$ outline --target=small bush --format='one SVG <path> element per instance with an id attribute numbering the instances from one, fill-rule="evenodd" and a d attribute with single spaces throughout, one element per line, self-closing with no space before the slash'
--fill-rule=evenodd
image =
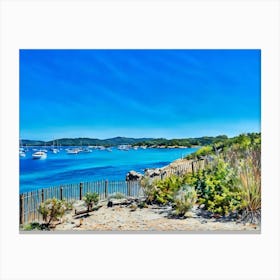
<path id="1" fill-rule="evenodd" d="M 205 146 L 201 148 L 195 152 L 195 155 L 198 157 L 207 155 L 212 153 L 213 152 L 213 148 L 210 146 Z"/>
<path id="2" fill-rule="evenodd" d="M 73 210 L 73 207 L 74 201 L 67 201 L 63 200 L 63 202 L 64 202 L 66 207 L 66 211 L 69 210 Z"/>
<path id="3" fill-rule="evenodd" d="M 188 212 L 190 210 L 191 210 L 195 203 L 197 198 L 197 195 L 195 190 L 194 187 L 192 187 L 188 185 L 184 185 L 175 195 L 174 200 L 176 214 L 181 216 Z"/>
<path id="4" fill-rule="evenodd" d="M 64 201 L 59 200 L 55 198 L 51 198 L 53 199 L 47 199 L 45 202 L 41 203 L 38 209 L 38 212 L 43 215 L 43 220 L 45 221 L 48 226 L 54 221 L 63 216 L 67 208 Z"/>
<path id="5" fill-rule="evenodd" d="M 23 226 L 23 230 L 29 231 L 34 230 L 41 230 L 42 228 L 41 229 L 41 224 L 37 222 L 32 222 Z"/>
<path id="6" fill-rule="evenodd" d="M 87 206 L 88 210 L 89 213 L 90 209 L 94 206 L 93 205 L 98 203 L 99 199 L 99 194 L 94 192 L 95 193 L 86 193 L 84 197 L 83 198 L 83 199 L 85 202 Z"/>
<path id="7" fill-rule="evenodd" d="M 169 202 L 173 202 L 174 194 L 177 190 L 178 191 L 181 186 L 183 182 L 182 178 L 174 175 L 171 176 L 161 180 L 155 180 L 153 181 L 149 178 L 143 178 L 141 182 L 141 185 L 144 191 L 144 193 L 146 197 L 146 202 L 150 204 L 153 203 L 161 205 L 165 205 L 169 203 Z"/>
<path id="8" fill-rule="evenodd" d="M 197 192 L 199 204 L 205 204 L 206 209 L 214 213 L 217 213 L 222 215 L 226 215 L 236 210 L 240 209 L 242 202 L 242 191 L 238 187 L 236 183 L 236 174 L 234 169 L 229 166 L 226 162 L 219 158 L 217 158 L 215 164 L 212 166 L 196 173 L 194 176 L 190 175 L 185 178 L 185 179 L 190 185 L 195 186 Z"/>

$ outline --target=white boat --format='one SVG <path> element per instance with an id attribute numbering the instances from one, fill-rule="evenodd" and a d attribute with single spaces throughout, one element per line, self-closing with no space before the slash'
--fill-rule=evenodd
<path id="1" fill-rule="evenodd" d="M 50 151 L 52 151 L 52 153 L 57 154 L 55 153 L 59 153 L 58 145 L 58 143 L 56 148 L 55 145 L 54 141 L 53 140 L 53 144 L 51 148 L 50 147 Z"/>
<path id="2" fill-rule="evenodd" d="M 33 159 L 45 159 L 47 156 L 46 152 L 42 151 L 40 151 L 33 153 L 32 156 Z"/>
<path id="3" fill-rule="evenodd" d="M 75 148 L 73 149 L 66 149 L 68 155 L 69 154 L 77 154 L 81 151 L 79 149 Z"/>
<path id="4" fill-rule="evenodd" d="M 118 148 L 118 150 L 127 151 L 131 148 L 131 145 L 119 145 Z"/>
<path id="5" fill-rule="evenodd" d="M 81 152 L 86 153 L 91 153 L 92 151 L 92 150 L 88 148 L 84 148 Z"/>
<path id="6" fill-rule="evenodd" d="M 25 157 L 26 155 L 26 153 L 25 152 L 20 150 L 19 153 L 20 158 L 21 157 Z"/>
<path id="7" fill-rule="evenodd" d="M 98 150 L 102 150 L 103 151 L 107 149 L 103 146 L 98 146 L 97 148 Z"/>
<path id="8" fill-rule="evenodd" d="M 55 154 L 58 153 L 59 153 L 59 149 L 55 148 L 51 148 L 50 151 Z"/>
<path id="9" fill-rule="evenodd" d="M 19 148 L 19 156 L 21 157 L 25 157 L 26 155 L 27 148 L 26 150 L 25 150 L 22 144 L 22 141 L 20 141 L 21 144 Z"/>

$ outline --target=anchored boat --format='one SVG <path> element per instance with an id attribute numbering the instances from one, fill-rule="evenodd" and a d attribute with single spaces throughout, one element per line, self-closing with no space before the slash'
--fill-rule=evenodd
<path id="1" fill-rule="evenodd" d="M 33 159 L 45 159 L 47 157 L 47 153 L 43 151 L 40 151 L 33 153 L 32 156 Z"/>

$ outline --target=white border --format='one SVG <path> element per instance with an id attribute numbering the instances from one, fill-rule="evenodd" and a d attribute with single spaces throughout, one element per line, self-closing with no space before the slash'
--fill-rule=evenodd
<path id="1" fill-rule="evenodd" d="M 1 0 L 1 7 L 1 145 L 1 214 L 1 264 L 0 273 L 2 279 L 167 279 L 279 279 L 279 165 L 279 33 L 279 2 L 267 0 L 227 1 L 102 1 L 51 1 Z M 202 48 L 254 48 L 262 50 L 262 89 L 263 197 L 263 209 L 262 234 L 256 235 L 127 235 L 20 235 L 18 231 L 18 104 L 18 50 L 23 48 Z"/>

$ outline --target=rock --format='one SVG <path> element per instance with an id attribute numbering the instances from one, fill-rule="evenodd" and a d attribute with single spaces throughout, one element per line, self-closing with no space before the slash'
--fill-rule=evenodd
<path id="1" fill-rule="evenodd" d="M 158 176 L 162 175 L 161 174 L 161 170 L 158 168 L 154 168 L 156 169 L 145 169 L 145 176 L 147 176 L 151 178 Z"/>
<path id="2" fill-rule="evenodd" d="M 112 206 L 121 205 L 126 205 L 130 202 L 127 201 L 129 200 L 125 198 L 121 199 L 110 199 L 110 202 L 112 202 Z"/>
<path id="3" fill-rule="evenodd" d="M 192 212 L 189 211 L 185 213 L 184 216 L 184 217 L 189 218 L 193 218 L 194 216 Z"/>
<path id="4" fill-rule="evenodd" d="M 199 207 L 199 209 L 204 209 L 205 208 L 205 204 L 201 204 Z"/>
<path id="5" fill-rule="evenodd" d="M 131 171 L 129 171 L 126 176 L 126 181 L 137 181 L 141 180 L 143 176 L 142 174 L 137 172 L 133 170 Z"/>
<path id="6" fill-rule="evenodd" d="M 129 207 L 130 207 L 131 211 L 135 211 L 138 207 L 136 203 L 132 203 Z"/>

